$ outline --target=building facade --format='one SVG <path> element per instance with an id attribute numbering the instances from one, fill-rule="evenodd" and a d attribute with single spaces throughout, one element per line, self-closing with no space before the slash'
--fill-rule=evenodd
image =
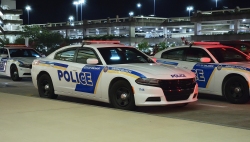
<path id="1" fill-rule="evenodd" d="M 21 31 L 22 31 L 23 20 L 19 18 L 21 14 L 22 16 L 23 12 L 21 9 L 16 9 L 16 0 L 1 0 L 0 13 L 0 37 L 3 38 L 8 38 L 11 44 L 12 43 L 13 43 L 18 36 L 19 36 Z"/>

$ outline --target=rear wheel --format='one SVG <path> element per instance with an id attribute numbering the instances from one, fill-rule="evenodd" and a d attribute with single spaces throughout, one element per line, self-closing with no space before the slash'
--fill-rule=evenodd
<path id="1" fill-rule="evenodd" d="M 55 99 L 59 96 L 55 94 L 54 93 L 54 89 L 52 81 L 49 75 L 45 74 L 41 75 L 38 79 L 38 83 L 37 81 L 38 86 L 38 90 L 40 97 L 47 98 Z"/>
<path id="2" fill-rule="evenodd" d="M 129 110 L 134 110 L 135 108 L 135 103 L 133 91 L 131 86 L 129 82 L 124 80 L 118 80 L 111 88 L 110 93 L 109 95 L 111 104 L 116 108 L 120 109 Z"/>
<path id="3" fill-rule="evenodd" d="M 12 65 L 10 69 L 11 80 L 12 79 L 14 81 L 19 81 L 23 79 L 19 77 L 18 68 L 14 65 Z"/>
<path id="4" fill-rule="evenodd" d="M 223 86 L 223 94 L 229 102 L 237 104 L 241 104 L 246 103 L 249 101 L 249 87 L 247 81 L 242 77 L 238 76 L 234 76 L 226 80 L 226 81 Z"/>

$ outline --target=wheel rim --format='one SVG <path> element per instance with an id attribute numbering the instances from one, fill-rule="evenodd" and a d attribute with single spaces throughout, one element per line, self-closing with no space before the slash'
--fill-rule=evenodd
<path id="1" fill-rule="evenodd" d="M 229 88 L 228 93 L 230 93 L 230 96 L 235 99 L 241 98 L 244 94 L 243 89 L 244 89 L 243 84 L 242 84 L 238 82 L 231 82 L 228 86 Z"/>
<path id="2" fill-rule="evenodd" d="M 40 87 L 43 94 L 43 96 L 48 97 L 50 93 L 50 86 L 48 81 L 47 80 L 43 80 L 42 82 L 41 80 Z"/>
<path id="3" fill-rule="evenodd" d="M 12 69 L 12 76 L 13 78 L 17 78 L 18 76 L 18 70 L 16 69 Z"/>
<path id="4" fill-rule="evenodd" d="M 119 106 L 124 107 L 128 105 L 130 103 L 131 99 L 131 94 L 129 90 L 130 89 L 124 88 L 126 87 L 122 87 L 118 89 L 117 88 L 115 99 L 116 102 Z"/>

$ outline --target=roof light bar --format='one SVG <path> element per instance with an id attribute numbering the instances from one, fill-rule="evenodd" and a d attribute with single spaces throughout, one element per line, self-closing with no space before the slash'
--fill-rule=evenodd
<path id="1" fill-rule="evenodd" d="M 193 45 L 219 45 L 221 43 L 219 42 L 193 42 Z"/>
<path id="2" fill-rule="evenodd" d="M 120 41 L 113 41 L 115 40 L 110 41 L 106 40 L 108 41 L 96 40 L 83 40 L 82 43 L 85 44 L 120 44 Z"/>

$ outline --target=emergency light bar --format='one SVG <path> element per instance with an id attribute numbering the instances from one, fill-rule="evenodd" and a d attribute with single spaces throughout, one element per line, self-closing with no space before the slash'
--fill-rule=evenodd
<path id="1" fill-rule="evenodd" d="M 120 41 L 109 41 L 95 40 L 83 40 L 82 43 L 85 44 L 120 44 Z"/>
<path id="2" fill-rule="evenodd" d="M 191 44 L 196 45 L 219 45 L 221 43 L 219 42 L 194 42 Z"/>

